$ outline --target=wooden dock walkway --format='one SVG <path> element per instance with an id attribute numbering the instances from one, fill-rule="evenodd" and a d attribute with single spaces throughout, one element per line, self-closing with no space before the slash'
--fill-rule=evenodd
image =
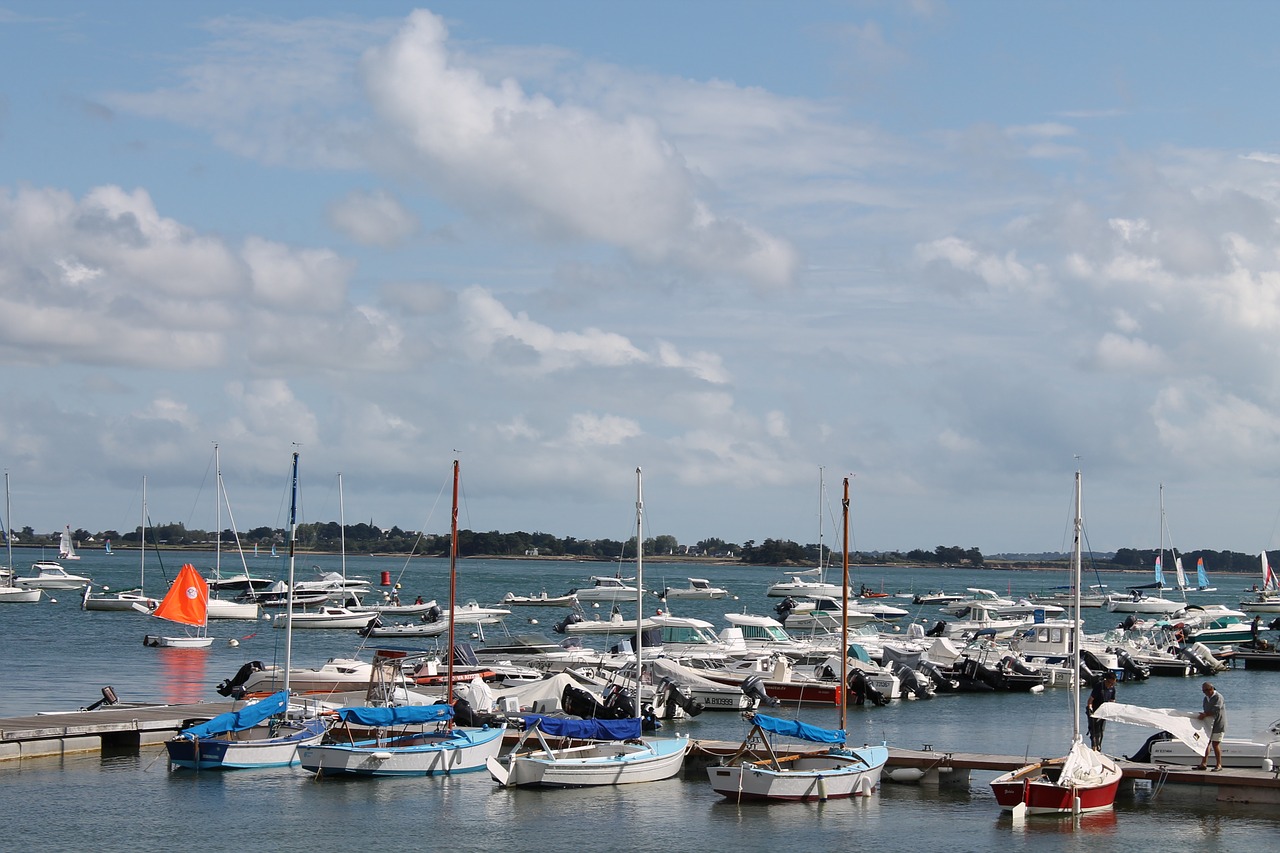
<path id="1" fill-rule="evenodd" d="M 235 702 L 220 702 L 178 705 L 113 705 L 91 710 L 41 714 L 0 719 L 0 761 L 16 759 L 97 751 L 105 747 L 138 747 L 161 743 L 186 726 L 234 709 Z"/>

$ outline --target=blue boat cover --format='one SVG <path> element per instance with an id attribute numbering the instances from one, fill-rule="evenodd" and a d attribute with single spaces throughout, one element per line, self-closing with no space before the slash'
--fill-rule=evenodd
<path id="1" fill-rule="evenodd" d="M 179 737 L 191 739 L 203 739 L 226 733 L 245 730 L 257 725 L 273 716 L 286 713 L 289 696 L 288 691 L 281 691 L 235 711 L 221 714 L 202 724 L 191 727 L 180 732 Z"/>
<path id="2" fill-rule="evenodd" d="M 764 731 L 785 736 L 796 737 L 816 743 L 822 743 L 843 744 L 846 739 L 846 731 L 825 729 L 795 720 L 787 720 L 758 713 L 753 715 L 752 722 Z"/>
<path id="3" fill-rule="evenodd" d="M 453 717 L 453 707 L 446 704 L 421 706 L 371 707 L 365 706 L 340 708 L 336 713 L 343 722 L 353 722 L 362 725 L 384 727 L 399 725 L 420 724 L 448 720 Z"/>
<path id="4" fill-rule="evenodd" d="M 616 720 L 592 719 L 571 719 L 539 715 L 526 715 L 524 719 L 527 727 L 537 726 L 545 733 L 554 737 L 601 740 L 626 740 L 639 738 L 642 734 L 641 721 L 635 718 Z"/>

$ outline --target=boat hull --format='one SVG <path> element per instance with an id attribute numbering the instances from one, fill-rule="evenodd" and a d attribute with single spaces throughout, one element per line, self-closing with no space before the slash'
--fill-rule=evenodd
<path id="1" fill-rule="evenodd" d="M 680 772 L 690 742 L 687 736 L 672 738 L 644 739 L 640 743 L 624 742 L 601 742 L 555 751 L 553 758 L 541 750 L 510 756 L 502 763 L 506 770 L 505 780 L 494 773 L 494 779 L 513 787 L 595 787 L 658 781 L 673 777 Z"/>
<path id="2" fill-rule="evenodd" d="M 245 603 L 211 598 L 208 603 L 208 619 L 237 620 L 257 620 L 260 613 L 259 606 L 255 603 Z"/>
<path id="3" fill-rule="evenodd" d="M 423 742 L 406 745 L 392 745 L 374 742 L 359 742 L 352 744 L 324 744 L 300 747 L 297 751 L 302 768 L 322 776 L 358 776 L 362 777 L 429 776 L 471 772 L 484 769 L 488 759 L 497 755 L 501 748 L 505 726 L 496 728 L 476 729 L 452 729 L 453 736 L 424 735 Z"/>
<path id="4" fill-rule="evenodd" d="M 840 749 L 803 755 L 786 762 L 785 769 L 777 769 L 769 761 L 749 762 L 732 766 L 714 766 L 707 768 L 712 790 L 731 801 L 772 801 L 809 802 L 869 795 L 879 788 L 883 768 L 888 758 L 888 749 L 884 747 L 866 747 L 859 749 Z"/>
<path id="5" fill-rule="evenodd" d="M 215 640 L 210 637 L 202 637 L 146 635 L 143 641 L 144 646 L 181 649 L 202 649 L 209 648 Z"/>
<path id="6" fill-rule="evenodd" d="M 0 603 L 35 603 L 39 601 L 43 593 L 41 589 L 37 588 L 31 589 L 26 589 L 15 587 L 5 587 L 0 589 Z"/>
<path id="7" fill-rule="evenodd" d="M 327 728 L 322 720 L 309 720 L 296 726 L 294 730 L 285 735 L 254 738 L 252 734 L 242 733 L 243 737 L 194 739 L 176 738 L 165 742 L 171 767 L 194 770 L 219 770 L 250 769 L 291 766 L 299 764 L 298 747 L 319 744 Z"/>
<path id="8" fill-rule="evenodd" d="M 990 784 L 997 803 L 1005 810 L 1013 810 L 1024 805 L 1028 814 L 1048 814 L 1065 815 L 1103 810 L 1112 808 L 1122 776 L 1118 766 L 1108 759 L 1101 759 L 1099 772 L 1087 781 L 1064 785 L 1060 780 L 1064 764 L 1069 759 L 1055 759 L 1030 764 L 996 778 Z"/>

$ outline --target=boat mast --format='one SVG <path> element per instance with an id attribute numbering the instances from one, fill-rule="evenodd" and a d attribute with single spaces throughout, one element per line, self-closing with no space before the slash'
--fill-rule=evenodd
<path id="1" fill-rule="evenodd" d="M 1082 497 L 1081 474 L 1078 469 L 1075 474 L 1075 503 L 1074 536 L 1072 563 L 1074 587 L 1073 634 L 1072 712 L 1073 728 L 1073 743 L 1080 741 L 1080 691 L 1081 647 L 1083 638 L 1081 612 L 1082 550 Z"/>
<path id="2" fill-rule="evenodd" d="M 298 469 L 299 453 L 295 450 L 292 455 L 292 465 L 290 511 L 289 558 L 286 612 L 286 634 L 283 690 L 287 692 L 289 688 L 294 601 L 297 514 Z"/>
<path id="3" fill-rule="evenodd" d="M 1158 542 L 1158 553 L 1159 565 L 1163 571 L 1164 539 L 1165 527 L 1165 513 L 1163 501 L 1163 484 L 1159 483 L 1159 490 L 1160 528 Z M 1158 580 L 1163 580 L 1163 573 L 1162 571 L 1161 576 Z M 1163 590 L 1163 583 L 1159 589 Z"/>
<path id="4" fill-rule="evenodd" d="M 819 524 L 818 547 L 818 574 L 819 582 L 825 583 L 825 574 L 826 560 L 824 554 L 824 531 L 823 516 L 825 497 L 824 468 L 820 465 L 819 503 L 818 518 Z"/>
<path id="5" fill-rule="evenodd" d="M 345 596 L 346 578 L 345 527 L 342 472 L 338 472 L 338 481 L 340 516 L 340 533 L 341 555 L 341 569 Z"/>
<path id="6" fill-rule="evenodd" d="M 849 487 L 849 478 L 845 477 L 843 481 L 842 513 L 843 525 L 842 547 L 843 559 L 842 592 L 843 592 L 842 611 L 841 683 L 839 689 L 840 703 L 840 729 L 844 730 L 846 726 L 847 700 L 848 636 L 847 614 L 849 602 L 849 512 L 850 508 Z"/>
<path id="7" fill-rule="evenodd" d="M 453 463 L 453 477 L 450 552 L 449 623 L 448 628 L 449 634 L 447 668 L 447 704 L 452 707 L 454 700 L 454 667 L 456 580 L 456 566 L 458 550 L 457 534 L 460 463 L 455 459 Z"/>
<path id="8" fill-rule="evenodd" d="M 146 547 L 145 547 L 147 523 L 146 477 L 144 474 L 142 485 L 142 517 L 141 534 L 142 532 L 140 571 L 140 580 L 139 595 L 145 595 L 145 557 Z"/>
<path id="9" fill-rule="evenodd" d="M 636 659 L 635 682 L 635 710 L 637 718 L 641 718 L 641 655 L 643 628 L 643 510 L 642 487 L 642 468 L 636 467 L 636 570 L 637 604 L 635 650 Z"/>
<path id="10" fill-rule="evenodd" d="M 220 582 L 221 528 L 221 509 L 223 497 L 223 488 L 220 467 L 219 443 L 214 442 L 215 457 L 216 505 L 215 565 L 214 572 L 215 580 Z M 251 583 L 248 588 L 249 592 L 253 592 Z"/>
<path id="11" fill-rule="evenodd" d="M 6 578 L 6 586 L 16 587 L 16 573 L 14 569 L 12 555 L 12 541 L 10 521 L 10 501 L 9 472 L 5 471 L 5 504 L 4 527 L 7 553 L 7 565 L 9 572 Z"/>

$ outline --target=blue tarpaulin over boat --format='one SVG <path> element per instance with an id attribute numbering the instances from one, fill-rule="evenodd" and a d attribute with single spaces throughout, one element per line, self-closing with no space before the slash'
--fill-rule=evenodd
<path id="1" fill-rule="evenodd" d="M 795 720 L 786 720 L 758 713 L 752 716 L 752 722 L 764 731 L 785 736 L 796 737 L 816 743 L 822 743 L 843 744 L 846 739 L 846 730 L 832 730 L 818 727 Z"/>
<path id="2" fill-rule="evenodd" d="M 639 738 L 642 734 L 641 721 L 635 718 L 616 720 L 590 719 L 570 719 L 538 715 L 526 715 L 524 719 L 528 727 L 537 726 L 545 733 L 554 737 L 601 740 L 626 740 Z"/>
<path id="3" fill-rule="evenodd" d="M 372 707 L 345 707 L 338 710 L 337 714 L 341 721 L 369 726 L 386 727 L 400 725 L 421 724 L 448 720 L 453 717 L 453 709 L 451 705 L 439 704 L 423 706 Z"/>
<path id="4" fill-rule="evenodd" d="M 202 724 L 185 729 L 180 733 L 180 737 L 195 739 L 209 738 L 221 734 L 249 729 L 276 715 L 283 714 L 287 710 L 289 695 L 288 691 L 281 691 L 235 711 L 221 714 Z"/>

